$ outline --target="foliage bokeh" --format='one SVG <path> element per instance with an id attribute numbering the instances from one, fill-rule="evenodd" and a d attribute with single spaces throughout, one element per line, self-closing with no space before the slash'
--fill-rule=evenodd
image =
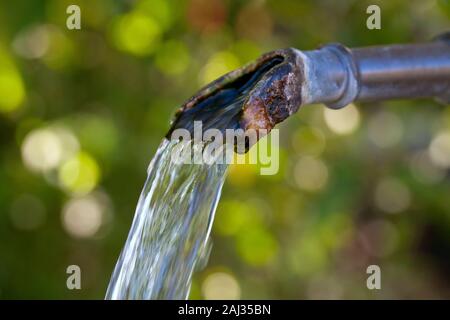
<path id="1" fill-rule="evenodd" d="M 390 1 L 196 0 L 183 1 L 171 0 L 52 0 L 0 2 L 0 298 L 103 298 L 112 271 L 129 229 L 148 163 L 166 132 L 175 109 L 201 86 L 255 58 L 263 52 L 283 47 L 311 49 L 328 42 L 341 42 L 349 46 L 426 41 L 449 28 L 450 1 L 394 0 Z M 259 176 L 257 166 L 231 166 L 212 232 L 213 246 L 208 265 L 194 275 L 191 298 L 450 298 L 450 178 L 450 107 L 427 100 L 356 104 L 339 111 L 329 111 L 318 105 L 305 107 L 280 126 L 280 172 L 274 176 Z M 366 287 L 366 267 L 375 263 L 382 268 L 382 290 L 369 291 Z M 66 289 L 66 267 L 73 264 L 80 265 L 82 272 L 82 291 Z M 382 9 L 382 30 L 366 29 L 366 7 L 377 3 Z M 66 29 L 66 9 L 72 3 L 81 7 L 82 30 Z"/>

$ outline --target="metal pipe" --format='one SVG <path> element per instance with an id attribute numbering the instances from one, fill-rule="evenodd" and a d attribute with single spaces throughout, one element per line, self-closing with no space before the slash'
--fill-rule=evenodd
<path id="1" fill-rule="evenodd" d="M 381 46 L 349 49 L 339 44 L 327 45 L 317 50 L 303 52 L 296 50 L 298 61 L 302 66 L 305 76 L 304 81 L 301 85 L 303 93 L 302 104 L 317 103 L 323 103 L 332 108 L 336 109 L 341 108 L 353 101 L 368 101 L 403 98 L 410 98 L 429 97 L 436 98 L 446 103 L 450 103 L 450 42 L 440 40 L 432 42 L 419 44 Z"/>
<path id="2" fill-rule="evenodd" d="M 322 103 L 331 108 L 336 109 L 342 108 L 354 101 L 371 101 L 388 99 L 429 97 L 450 104 L 450 33 L 446 33 L 434 41 L 425 43 L 397 45 L 378 46 L 350 49 L 340 44 L 328 44 L 316 50 L 302 51 L 291 48 L 273 51 L 265 54 L 254 62 L 227 74 L 206 86 L 184 104 L 177 113 L 169 133 L 176 128 L 189 127 L 189 123 L 198 120 L 217 126 L 217 117 L 224 117 L 224 110 L 228 110 L 226 114 L 234 117 L 222 122 L 223 126 L 217 129 L 225 129 L 230 126 L 241 128 L 246 132 L 251 129 L 270 131 L 274 126 L 296 112 L 303 104 Z M 226 105 L 217 107 L 218 101 L 222 101 Z M 233 107 L 233 112 L 228 112 L 229 106 Z M 237 93 L 230 96 L 230 92 Z"/>
<path id="3" fill-rule="evenodd" d="M 435 42 L 416 45 L 397 45 L 382 47 L 373 47 L 352 50 L 358 69 L 360 80 L 360 88 L 356 100 L 373 100 L 403 98 L 436 97 L 449 102 L 450 92 L 450 44 L 443 41 L 435 41 Z"/>

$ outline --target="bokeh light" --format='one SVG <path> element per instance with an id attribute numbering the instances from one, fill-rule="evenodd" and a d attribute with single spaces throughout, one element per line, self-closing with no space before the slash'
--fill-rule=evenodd
<path id="1" fill-rule="evenodd" d="M 187 48 L 182 42 L 173 40 L 165 43 L 161 45 L 156 53 L 155 60 L 155 64 L 158 69 L 162 72 L 168 75 L 178 75 L 184 72 L 188 68 L 190 60 L 190 56 L 189 52 Z"/>
<path id="2" fill-rule="evenodd" d="M 92 156 L 85 152 L 79 152 L 78 154 L 63 163 L 60 168 L 58 175 L 61 186 L 68 191 L 75 194 L 86 194 L 93 190 L 99 182 L 100 176 L 100 169 L 96 161 Z"/>
<path id="3" fill-rule="evenodd" d="M 46 129 L 40 129 L 32 132 L 26 137 L 22 146 L 22 157 L 25 164 L 29 169 L 37 171 L 41 170 L 43 171 L 56 168 L 62 159 L 62 150 L 59 139 L 55 133 Z"/>
<path id="4" fill-rule="evenodd" d="M 113 120 L 107 115 L 96 115 L 90 114 L 88 115 L 83 115 L 78 118 L 75 125 L 77 134 L 78 134 L 80 142 L 83 148 L 97 156 L 105 158 L 111 157 L 117 149 L 119 145 L 120 134 Z"/>
<path id="5" fill-rule="evenodd" d="M 431 160 L 429 152 L 425 151 L 420 151 L 411 156 L 410 163 L 410 167 L 413 175 L 419 182 L 427 184 L 435 184 L 440 182 L 444 180 L 446 173 L 444 169 L 440 167 L 435 165 Z"/>
<path id="6" fill-rule="evenodd" d="M 244 261 L 251 265 L 259 266 L 267 264 L 273 260 L 278 250 L 278 245 L 272 233 L 271 233 L 262 226 L 254 225 L 247 226 L 245 232 L 242 232 L 237 235 L 236 247 L 238 252 Z"/>
<path id="7" fill-rule="evenodd" d="M 22 78 L 19 72 L 13 62 L 10 58 L 8 54 L 0 43 L 0 112 L 10 112 L 15 110 L 20 107 L 25 98 L 25 90 Z"/>
<path id="8" fill-rule="evenodd" d="M 68 234 L 76 238 L 90 238 L 95 236 L 104 222 L 105 217 L 104 208 L 101 202 L 93 195 L 89 195 L 84 197 L 70 199 L 64 206 L 62 213 L 62 221 L 64 229 L 66 230 Z"/>
<path id="9" fill-rule="evenodd" d="M 47 52 L 49 48 L 50 43 L 50 39 L 48 29 L 46 26 L 38 25 L 36 26 L 30 27 L 20 32 L 15 38 L 13 42 L 12 46 L 15 52 L 20 56 L 27 59 L 38 59 L 43 57 Z"/>
<path id="10" fill-rule="evenodd" d="M 236 235 L 240 232 L 245 232 L 246 226 L 250 224 L 253 225 L 261 223 L 261 216 L 257 207 L 250 202 L 245 202 L 229 200 L 220 204 L 216 216 L 214 228 L 219 234 L 227 236 Z"/>
<path id="11" fill-rule="evenodd" d="M 177 4 L 177 3 L 170 0 L 141 0 L 136 2 L 135 10 L 151 17 L 158 23 L 162 30 L 168 29 L 172 23 L 175 15 L 172 8 L 174 3 Z"/>
<path id="12" fill-rule="evenodd" d="M 341 109 L 337 110 L 324 107 L 324 118 L 325 122 L 330 130 L 335 133 L 341 135 L 345 135 L 349 134 L 353 132 L 358 128 L 360 121 L 360 115 L 358 110 L 355 105 L 351 104 Z"/>
<path id="13" fill-rule="evenodd" d="M 309 156 L 304 156 L 299 159 L 295 165 L 294 172 L 295 181 L 298 187 L 303 190 L 310 191 L 317 191 L 323 188 L 327 184 L 328 178 L 328 169 L 325 163 L 321 160 L 317 158 Z"/>
<path id="14" fill-rule="evenodd" d="M 411 200 L 411 195 L 409 190 L 407 186 L 399 180 L 391 177 L 387 177 L 380 180 L 376 186 L 374 199 L 377 207 L 381 210 L 388 213 L 398 213 L 406 210 L 410 206 Z"/>
<path id="15" fill-rule="evenodd" d="M 228 172 L 228 176 L 227 183 L 237 186 L 241 187 L 246 188 L 250 187 L 255 184 L 257 178 L 258 172 L 257 167 L 258 166 L 246 163 L 240 164 L 234 163 L 229 166 Z"/>
<path id="16" fill-rule="evenodd" d="M 450 130 L 446 130 L 438 133 L 433 139 L 429 147 L 429 151 L 431 159 L 434 164 L 442 168 L 450 168 Z"/>
<path id="17" fill-rule="evenodd" d="M 240 298 L 240 288 L 239 284 L 235 278 L 231 275 L 227 273 L 221 272 L 216 272 L 209 275 L 205 279 L 202 284 L 202 292 L 205 299 L 210 300 L 236 300 Z"/>
<path id="18" fill-rule="evenodd" d="M 76 45 L 70 37 L 68 37 L 62 29 L 54 25 L 45 25 L 40 27 L 40 32 L 45 35 L 48 40 L 48 48 L 45 48 L 45 52 L 42 56 L 42 59 L 47 66 L 55 70 L 67 70 L 72 68 L 78 57 Z"/>
<path id="19" fill-rule="evenodd" d="M 368 131 L 369 137 L 373 143 L 377 146 L 381 148 L 385 148 L 394 146 L 399 143 L 402 137 L 403 131 L 403 124 L 401 120 L 397 115 L 392 112 L 386 111 L 380 111 L 370 118 L 368 125 Z"/>
<path id="20" fill-rule="evenodd" d="M 115 23 L 113 32 L 114 42 L 118 49 L 119 49 L 137 56 L 144 56 L 153 52 L 157 46 L 161 36 L 162 31 L 159 24 L 150 16 L 140 11 L 134 11 L 121 16 Z"/>
<path id="21" fill-rule="evenodd" d="M 211 34 L 219 31 L 224 24 L 226 19 L 227 13 L 226 7 L 222 0 L 190 0 L 189 3 L 186 17 L 188 24 L 195 30 L 207 34 Z"/>
<path id="22" fill-rule="evenodd" d="M 22 144 L 22 159 L 27 168 L 33 171 L 40 172 L 44 172 L 58 167 L 64 159 L 70 157 L 78 151 L 79 147 L 78 141 L 74 135 L 69 130 L 62 127 L 47 127 L 33 130 L 26 135 Z"/>
<path id="23" fill-rule="evenodd" d="M 215 54 L 210 58 L 202 70 L 201 75 L 200 81 L 202 85 L 208 84 L 210 82 L 218 78 L 226 73 L 231 71 L 239 67 L 240 63 L 237 57 L 232 53 L 227 51 L 223 51 Z"/>

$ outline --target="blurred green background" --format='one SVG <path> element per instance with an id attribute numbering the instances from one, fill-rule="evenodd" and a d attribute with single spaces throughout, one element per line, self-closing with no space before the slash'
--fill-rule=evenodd
<path id="1" fill-rule="evenodd" d="M 311 49 L 328 42 L 340 42 L 352 46 L 428 40 L 450 27 L 450 1 L 414 0 L 367 1 L 221 0 L 122 0 L 17 0 L 0 2 L 0 298 L 90 298 L 103 299 L 110 276 L 128 232 L 138 197 L 146 177 L 146 168 L 166 131 L 175 109 L 203 85 L 221 75 L 254 59 L 263 52 L 284 47 Z M 213 248 L 207 267 L 194 275 L 191 298 L 281 298 L 298 299 L 333 298 L 450 298 L 450 106 L 442 106 L 427 99 L 352 105 L 339 111 L 329 111 L 318 105 L 305 107 L 280 126 L 281 171 L 275 176 L 260 176 L 257 165 L 231 166 L 212 232 Z M 369 291 L 366 287 L 366 267 L 371 264 L 380 265 L 382 274 L 382 290 Z M 66 267 L 73 264 L 80 265 L 82 272 L 82 290 L 66 289 Z M 382 30 L 368 30 L 366 9 L 371 3 L 381 6 Z M 68 30 L 66 9 L 72 3 L 81 7 L 81 30 Z"/>

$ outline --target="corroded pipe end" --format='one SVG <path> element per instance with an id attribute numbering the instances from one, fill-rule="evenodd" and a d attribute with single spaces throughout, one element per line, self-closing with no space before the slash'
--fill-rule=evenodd
<path id="1" fill-rule="evenodd" d="M 166 137 L 170 139 L 172 133 L 175 129 L 184 128 L 192 131 L 194 121 L 202 121 L 203 128 L 212 128 L 224 131 L 228 129 L 242 129 L 246 132 L 251 129 L 256 131 L 259 139 L 276 125 L 297 111 L 302 102 L 301 93 L 302 83 L 304 79 L 302 64 L 298 59 L 297 50 L 289 48 L 270 52 L 263 55 L 254 62 L 231 72 L 214 81 L 202 89 L 185 103 L 181 107 L 176 113 L 170 129 Z M 251 145 L 248 145 L 245 151 L 247 151 Z M 261 128 L 264 133 L 260 134 Z"/>
<path id="2" fill-rule="evenodd" d="M 240 123 L 241 127 L 245 130 L 252 129 L 258 130 L 263 129 L 270 131 L 276 124 L 284 120 L 297 111 L 302 102 L 301 90 L 304 79 L 303 71 L 297 60 L 295 49 L 285 49 L 269 53 L 268 55 L 281 56 L 283 61 L 264 74 L 264 75 L 251 91 L 243 107 L 243 111 Z"/>

